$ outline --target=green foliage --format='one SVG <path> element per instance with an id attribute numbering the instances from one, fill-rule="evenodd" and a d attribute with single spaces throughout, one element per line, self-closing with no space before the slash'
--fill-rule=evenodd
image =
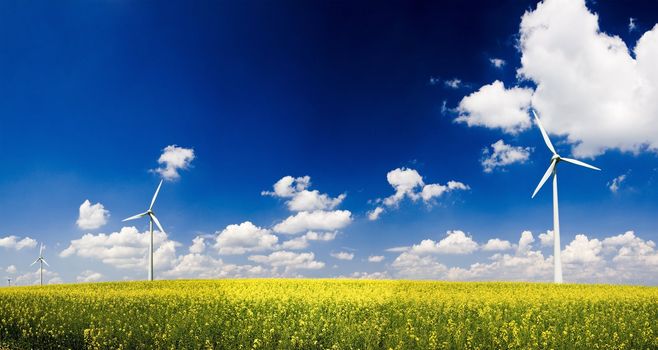
<path id="1" fill-rule="evenodd" d="M 35 349 L 353 349 L 641 349 L 658 348 L 658 288 L 594 285 L 565 285 L 514 283 L 474 283 L 282 279 L 253 279 L 247 280 L 130 282 L 6 288 L 0 289 L 0 347 Z"/>

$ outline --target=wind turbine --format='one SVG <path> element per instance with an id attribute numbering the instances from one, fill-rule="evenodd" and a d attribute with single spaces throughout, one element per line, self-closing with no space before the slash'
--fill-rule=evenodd
<path id="1" fill-rule="evenodd" d="M 600 171 L 601 169 L 575 159 L 561 157 L 555 150 L 547 134 L 534 110 L 532 110 L 535 119 L 540 130 L 546 145 L 553 154 L 549 167 L 532 195 L 532 199 L 534 197 L 551 175 L 553 175 L 553 196 L 554 246 L 554 283 L 563 283 L 562 273 L 559 217 L 558 202 L 557 171 L 557 164 L 563 161 L 569 163 Z"/>
<path id="2" fill-rule="evenodd" d="M 161 232 L 165 233 L 159 221 L 152 210 L 153 207 L 161 187 L 163 180 L 161 180 L 157 188 L 153 197 L 150 205 L 147 211 L 130 217 L 123 220 L 124 221 L 134 220 L 148 215 L 149 219 L 150 242 L 149 253 L 149 280 L 153 281 L 154 277 L 153 266 L 153 223 L 155 223 Z"/>
<path id="3" fill-rule="evenodd" d="M 42 242 L 40 246 L 40 250 L 39 257 L 29 266 L 32 266 L 38 262 L 40 263 L 40 284 L 42 287 L 43 283 L 43 264 L 45 264 L 48 266 L 50 266 L 45 260 L 43 256 L 43 246 Z"/>
<path id="4" fill-rule="evenodd" d="M 11 286 L 11 277 L 9 277 L 7 278 L 8 282 L 8 286 Z"/>

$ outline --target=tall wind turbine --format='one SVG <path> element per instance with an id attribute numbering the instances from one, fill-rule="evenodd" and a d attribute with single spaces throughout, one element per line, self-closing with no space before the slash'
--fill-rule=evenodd
<path id="1" fill-rule="evenodd" d="M 532 199 L 534 197 L 551 175 L 553 175 L 553 195 L 554 245 L 554 283 L 563 283 L 562 273 L 559 217 L 558 202 L 557 171 L 557 164 L 563 161 L 569 163 L 596 170 L 602 170 L 598 168 L 578 160 L 562 157 L 556 152 L 547 134 L 534 110 L 532 110 L 535 119 L 540 130 L 546 145 L 553 155 L 549 167 L 532 195 Z"/>
<path id="2" fill-rule="evenodd" d="M 150 205 L 147 211 L 130 217 L 123 220 L 124 221 L 134 220 L 143 217 L 148 216 L 149 218 L 150 243 L 149 250 L 149 280 L 153 281 L 154 277 L 153 266 L 153 223 L 155 223 L 161 232 L 165 234 L 165 232 L 156 216 L 155 215 L 152 209 L 153 207 L 161 187 L 163 180 L 161 180 L 157 188 L 153 197 Z"/>
<path id="3" fill-rule="evenodd" d="M 8 284 L 8 286 L 11 286 L 11 277 L 9 277 L 7 278 Z"/>
<path id="4" fill-rule="evenodd" d="M 43 283 L 43 264 L 45 264 L 48 266 L 50 266 L 45 260 L 43 256 L 43 246 L 42 242 L 40 246 L 40 250 L 39 257 L 29 266 L 32 266 L 38 262 L 40 263 L 40 284 L 42 287 Z"/>

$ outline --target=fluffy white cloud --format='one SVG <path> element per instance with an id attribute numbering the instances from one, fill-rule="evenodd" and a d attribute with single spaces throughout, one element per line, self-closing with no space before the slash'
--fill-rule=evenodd
<path id="1" fill-rule="evenodd" d="M 341 260 L 353 260 L 354 256 L 354 254 L 353 253 L 345 252 L 339 252 L 335 253 L 331 253 L 330 255 L 335 258 Z"/>
<path id="2" fill-rule="evenodd" d="M 189 248 L 189 252 L 193 254 L 200 254 L 204 252 L 206 248 L 205 238 L 198 236 L 193 239 L 193 243 L 192 244 Z"/>
<path id="3" fill-rule="evenodd" d="M 449 181 L 446 185 L 436 184 L 425 184 L 422 177 L 416 170 L 402 167 L 392 170 L 387 173 L 387 180 L 394 189 L 396 193 L 386 198 L 374 201 L 383 205 L 377 207 L 368 213 L 369 220 L 373 221 L 378 219 L 385 210 L 385 207 L 390 208 L 397 208 L 403 199 L 408 198 L 414 201 L 421 199 L 427 204 L 431 204 L 434 198 L 440 197 L 445 193 L 457 190 L 466 190 L 470 187 L 458 181 Z"/>
<path id="4" fill-rule="evenodd" d="M 324 231 L 333 231 L 341 229 L 350 224 L 352 220 L 351 212 L 347 210 L 339 210 L 329 211 L 317 210 L 311 212 L 303 211 L 289 217 L 274 226 L 274 231 L 278 233 L 287 234 L 295 234 L 309 230 Z"/>
<path id="5" fill-rule="evenodd" d="M 79 228 L 84 229 L 96 229 L 106 224 L 110 214 L 108 209 L 107 211 L 101 203 L 97 203 L 92 205 L 89 200 L 85 200 L 79 207 L 79 217 L 76 222 Z"/>
<path id="6" fill-rule="evenodd" d="M 11 249 L 20 250 L 26 248 L 33 248 L 37 246 L 37 241 L 29 237 L 26 237 L 22 239 L 18 239 L 21 238 L 16 236 L 12 235 L 6 237 L 0 238 L 0 247 Z"/>
<path id="7" fill-rule="evenodd" d="M 13 274 L 17 272 L 17 269 L 15 265 L 11 265 L 7 267 L 5 271 L 10 274 Z"/>
<path id="8" fill-rule="evenodd" d="M 297 250 L 304 249 L 308 247 L 311 241 L 331 241 L 335 239 L 337 232 L 329 232 L 319 233 L 314 231 L 310 231 L 303 235 L 286 241 L 281 244 L 280 248 L 284 249 L 293 250 Z"/>
<path id="9" fill-rule="evenodd" d="M 384 212 L 384 209 L 381 207 L 377 207 L 367 213 L 368 218 L 370 221 L 374 221 L 378 219 L 380 215 Z"/>
<path id="10" fill-rule="evenodd" d="M 368 262 L 376 263 L 381 262 L 386 258 L 383 256 L 379 256 L 375 255 L 377 256 L 369 256 L 368 258 Z"/>
<path id="11" fill-rule="evenodd" d="M 542 233 L 538 236 L 540 240 L 541 244 L 541 246 L 546 247 L 553 246 L 554 242 L 553 243 L 554 238 L 554 234 L 552 230 L 548 230 L 546 233 Z"/>
<path id="12" fill-rule="evenodd" d="M 371 272 L 373 273 L 365 272 L 355 272 L 348 276 L 351 278 L 364 279 L 389 279 L 390 277 L 387 271 L 382 271 L 384 272 Z"/>
<path id="13" fill-rule="evenodd" d="M 76 240 L 72 240 L 67 248 L 58 255 L 63 258 L 74 256 L 99 260 L 106 264 L 123 269 L 147 269 L 150 235 L 148 231 L 140 232 L 134 227 L 123 227 L 120 231 L 108 234 L 102 233 L 96 235 L 89 233 Z M 159 269 L 167 269 L 175 258 L 175 249 L 181 243 L 169 240 L 166 234 L 158 231 L 154 231 L 154 268 Z"/>
<path id="14" fill-rule="evenodd" d="M 86 270 L 76 277 L 77 282 L 87 283 L 92 282 L 97 282 L 103 279 L 103 275 L 101 273 L 95 272 L 91 270 Z"/>
<path id="15" fill-rule="evenodd" d="M 483 151 L 484 156 L 481 160 L 481 164 L 483 167 L 485 173 L 490 173 L 497 168 L 501 168 L 514 163 L 525 163 L 528 159 L 531 151 L 531 147 L 512 146 L 506 143 L 501 139 L 491 145 L 491 151 L 486 147 Z"/>
<path id="16" fill-rule="evenodd" d="M 40 285 L 40 275 L 41 273 L 39 267 L 35 271 L 20 275 L 16 277 L 13 281 L 14 285 Z M 51 271 L 44 265 L 43 274 L 43 278 L 44 284 L 58 284 L 63 282 L 61 278 L 57 272 Z"/>
<path id="17" fill-rule="evenodd" d="M 623 175 L 618 176 L 608 183 L 609 190 L 614 193 L 618 192 L 620 188 L 622 183 L 626 180 L 627 176 L 626 174 L 621 174 Z"/>
<path id="18" fill-rule="evenodd" d="M 425 254 L 470 254 L 478 249 L 478 245 L 471 237 L 466 235 L 463 231 L 457 230 L 453 231 L 448 231 L 446 237 L 438 242 L 436 242 L 430 239 L 425 239 L 419 243 L 421 244 L 413 245 L 410 250 L 411 253 L 420 255 Z"/>
<path id="19" fill-rule="evenodd" d="M 278 238 L 269 231 L 271 230 L 258 227 L 248 221 L 237 225 L 229 225 L 217 235 L 216 242 L 214 246 L 220 254 L 243 254 L 249 252 L 255 252 L 273 249 L 278 242 Z"/>
<path id="20" fill-rule="evenodd" d="M 267 255 L 254 255 L 249 257 L 248 259 L 257 263 L 262 263 L 278 268 L 284 268 L 287 273 L 292 270 L 305 269 L 320 269 L 325 266 L 324 262 L 315 261 L 315 256 L 313 252 L 305 253 L 296 253 L 288 251 L 277 251 Z"/>
<path id="21" fill-rule="evenodd" d="M 578 235 L 561 250 L 565 280 L 570 282 L 631 283 L 653 284 L 658 283 L 658 253 L 654 242 L 641 239 L 635 235 L 632 230 L 623 234 L 602 239 L 590 238 L 582 234 Z M 467 267 L 450 267 L 439 260 L 440 256 L 427 253 L 433 251 L 434 245 L 426 245 L 426 249 L 412 249 L 402 252 L 391 265 L 395 271 L 394 276 L 406 278 L 465 280 L 508 280 L 531 281 L 552 281 L 553 273 L 553 255 L 545 256 L 543 252 L 533 246 L 535 239 L 530 231 L 523 231 L 517 245 L 508 245 L 517 249 L 511 254 L 495 253 L 484 262 L 478 261 Z M 544 235 L 544 242 L 552 241 L 551 231 Z M 544 248 L 550 253 L 552 249 Z"/>
<path id="22" fill-rule="evenodd" d="M 572 263 L 578 263 L 583 264 L 596 263 L 602 260 L 600 254 L 602 250 L 602 243 L 597 239 L 590 239 L 585 235 L 580 234 L 575 237 L 573 241 L 566 246 L 561 255 L 563 263 L 567 264 Z"/>
<path id="23" fill-rule="evenodd" d="M 527 112 L 530 106 L 533 91 L 528 88 L 524 88 L 514 87 L 509 89 L 505 88 L 504 83 L 500 81 L 496 81 L 488 85 L 483 86 L 477 91 L 465 97 L 461 100 L 457 109 L 459 115 L 455 121 L 465 123 L 469 126 L 484 126 L 492 128 L 498 128 L 510 133 L 515 134 L 527 128 L 531 125 Z"/>
<path id="24" fill-rule="evenodd" d="M 509 241 L 496 238 L 492 239 L 489 239 L 486 244 L 482 246 L 482 250 L 485 251 L 502 251 L 509 250 L 513 248 L 513 246 Z"/>
<path id="25" fill-rule="evenodd" d="M 164 179 L 170 181 L 180 178 L 179 170 L 183 170 L 188 169 L 191 163 L 195 158 L 194 150 L 190 148 L 185 148 L 174 145 L 169 145 L 164 148 L 163 151 L 158 160 L 160 167 L 152 170 L 159 174 Z"/>
<path id="26" fill-rule="evenodd" d="M 294 178 L 291 176 L 285 176 L 275 183 L 273 186 L 274 191 L 264 191 L 260 194 L 287 199 L 286 203 L 290 211 L 298 211 L 332 210 L 342 203 L 346 196 L 345 194 L 341 194 L 337 197 L 331 199 L 327 194 L 323 194 L 316 190 L 311 191 L 307 189 L 311 184 L 309 176 Z"/>
<path id="27" fill-rule="evenodd" d="M 232 277 L 232 278 L 270 276 L 276 275 L 259 265 L 241 265 L 231 264 L 204 254 L 191 253 L 177 257 L 173 264 L 173 268 L 163 273 L 166 278 L 189 278 L 198 279 L 221 278 Z"/>
<path id="28" fill-rule="evenodd" d="M 594 157 L 609 149 L 636 152 L 646 149 L 658 151 L 658 64 L 658 26 L 644 33 L 631 51 L 620 37 L 604 33 L 599 26 L 598 16 L 589 11 L 584 0 L 546 0 L 539 3 L 534 11 L 528 11 L 522 16 L 519 33 L 519 46 L 521 53 L 521 65 L 516 74 L 523 80 L 534 83 L 535 89 L 516 87 L 505 89 L 502 83 L 497 81 L 464 98 L 459 105 L 460 114 L 457 121 L 494 128 L 500 128 L 509 133 L 515 133 L 530 126 L 530 118 L 526 111 L 530 104 L 539 112 L 544 126 L 550 134 L 563 135 L 572 146 L 572 153 L 578 157 Z"/>
<path id="29" fill-rule="evenodd" d="M 502 68 L 506 63 L 503 59 L 495 58 L 490 58 L 490 60 L 489 60 L 492 65 L 497 68 Z"/>

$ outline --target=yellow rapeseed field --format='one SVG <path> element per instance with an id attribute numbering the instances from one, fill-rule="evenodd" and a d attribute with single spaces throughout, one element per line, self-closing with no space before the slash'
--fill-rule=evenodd
<path id="1" fill-rule="evenodd" d="M 598 285 L 564 285 L 517 283 L 462 283 L 440 282 L 280 279 L 249 279 L 241 280 L 131 282 L 0 288 L 0 348 L 37 349 L 59 348 L 64 349 L 654 349 L 658 348 L 658 288 Z"/>

